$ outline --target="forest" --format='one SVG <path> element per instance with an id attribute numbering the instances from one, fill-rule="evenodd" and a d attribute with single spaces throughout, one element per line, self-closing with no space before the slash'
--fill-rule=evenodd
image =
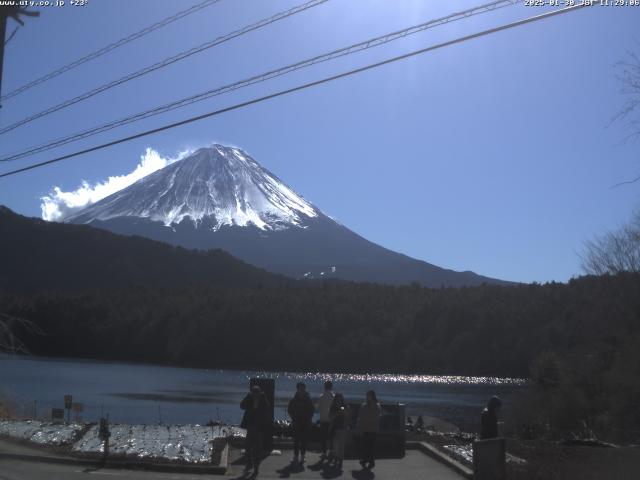
<path id="1" fill-rule="evenodd" d="M 165 363 L 216 368 L 232 368 L 377 372 L 424 372 L 442 374 L 529 377 L 529 364 L 542 353 L 559 352 L 613 364 L 640 330 L 640 274 L 620 274 L 615 276 L 585 277 L 560 284 L 428 289 L 415 285 L 400 287 L 332 282 L 290 285 L 280 288 L 228 288 L 208 285 L 168 288 L 139 286 L 134 288 L 27 294 L 0 294 L 0 311 L 12 317 L 24 319 L 36 326 L 38 331 L 15 331 L 33 354 Z"/>

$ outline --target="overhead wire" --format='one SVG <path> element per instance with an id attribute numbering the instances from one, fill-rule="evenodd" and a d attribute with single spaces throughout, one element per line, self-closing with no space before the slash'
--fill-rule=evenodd
<path id="1" fill-rule="evenodd" d="M 114 80 L 41 111 L 26 117 L 0 129 L 0 134 L 4 134 L 38 119 L 88 99 L 122 84 L 133 80 L 207 50 L 233 39 L 264 27 L 324 3 L 330 0 L 311 0 L 251 24 L 184 51 Z"/>
<path id="2" fill-rule="evenodd" d="M 198 11 L 215 4 L 222 0 L 205 0 L 189 8 L 178 12 L 155 23 L 106 46 L 92 52 L 42 76 L 26 83 L 20 87 L 0 97 L 0 102 L 3 102 L 58 76 L 107 53 L 142 37 L 150 33 Z"/>
<path id="3" fill-rule="evenodd" d="M 425 53 L 492 34 L 549 18 L 594 5 L 594 4 L 583 3 L 555 10 L 502 25 L 417 50 L 344 72 L 273 93 L 247 101 L 239 103 L 217 110 L 166 125 L 95 146 L 7 172 L 0 174 L 0 178 L 6 177 L 55 163 L 122 143 L 211 117 L 249 106 L 292 93 L 300 91 L 386 65 Z"/>
<path id="4" fill-rule="evenodd" d="M 89 137 L 128 124 L 217 96 L 288 74 L 297 70 L 389 43 L 396 40 L 442 25 L 517 4 L 524 0 L 498 0 L 468 9 L 379 36 L 345 47 L 272 70 L 226 85 L 219 87 L 141 112 L 52 141 L 1 157 L 0 162 L 18 160 L 44 151 Z"/>
<path id="5" fill-rule="evenodd" d="M 20 27 L 20 25 L 17 25 L 13 31 L 4 42 L 4 45 L 7 46 L 11 40 L 12 40 L 18 31 Z"/>

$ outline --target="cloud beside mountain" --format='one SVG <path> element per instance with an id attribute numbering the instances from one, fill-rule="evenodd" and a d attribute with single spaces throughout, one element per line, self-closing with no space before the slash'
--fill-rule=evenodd
<path id="1" fill-rule="evenodd" d="M 69 191 L 63 191 L 59 186 L 54 186 L 49 194 L 40 198 L 41 202 L 41 218 L 48 221 L 61 221 L 70 214 L 95 203 L 108 196 L 129 186 L 148 175 L 189 155 L 192 151 L 188 150 L 180 153 L 174 158 L 164 158 L 156 151 L 151 148 L 147 148 L 145 154 L 140 157 L 140 161 L 133 171 L 123 175 L 110 177 L 105 181 L 93 184 L 83 181 L 77 189 Z"/>

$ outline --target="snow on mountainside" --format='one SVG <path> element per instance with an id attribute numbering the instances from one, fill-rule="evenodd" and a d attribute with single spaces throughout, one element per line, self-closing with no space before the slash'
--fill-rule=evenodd
<path id="1" fill-rule="evenodd" d="M 212 230 L 218 230 L 224 226 L 254 226 L 261 230 L 275 231 L 293 227 L 303 227 L 306 220 L 317 217 L 320 213 L 315 207 L 287 186 L 276 176 L 262 167 L 245 152 L 237 148 L 215 144 L 211 147 L 199 149 L 188 157 L 151 174 L 132 185 L 75 214 L 69 215 L 64 221 L 75 223 L 86 223 L 122 217 L 135 217 L 163 223 L 166 227 L 190 219 L 196 227 L 206 218 L 215 218 Z"/>

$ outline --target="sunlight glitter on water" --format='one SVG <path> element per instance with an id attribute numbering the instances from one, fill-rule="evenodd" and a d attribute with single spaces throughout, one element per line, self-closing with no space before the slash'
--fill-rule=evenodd
<path id="1" fill-rule="evenodd" d="M 266 372 L 258 372 L 258 376 L 265 378 L 285 378 L 291 380 L 323 381 L 328 380 L 343 382 L 358 382 L 369 383 L 373 382 L 390 383 L 415 384 L 467 385 L 526 385 L 527 379 L 517 378 L 487 377 L 471 376 L 442 376 L 438 375 L 404 374 L 367 374 L 328 373 L 312 372 L 305 373 L 297 372 L 284 372 L 280 373 Z"/>

